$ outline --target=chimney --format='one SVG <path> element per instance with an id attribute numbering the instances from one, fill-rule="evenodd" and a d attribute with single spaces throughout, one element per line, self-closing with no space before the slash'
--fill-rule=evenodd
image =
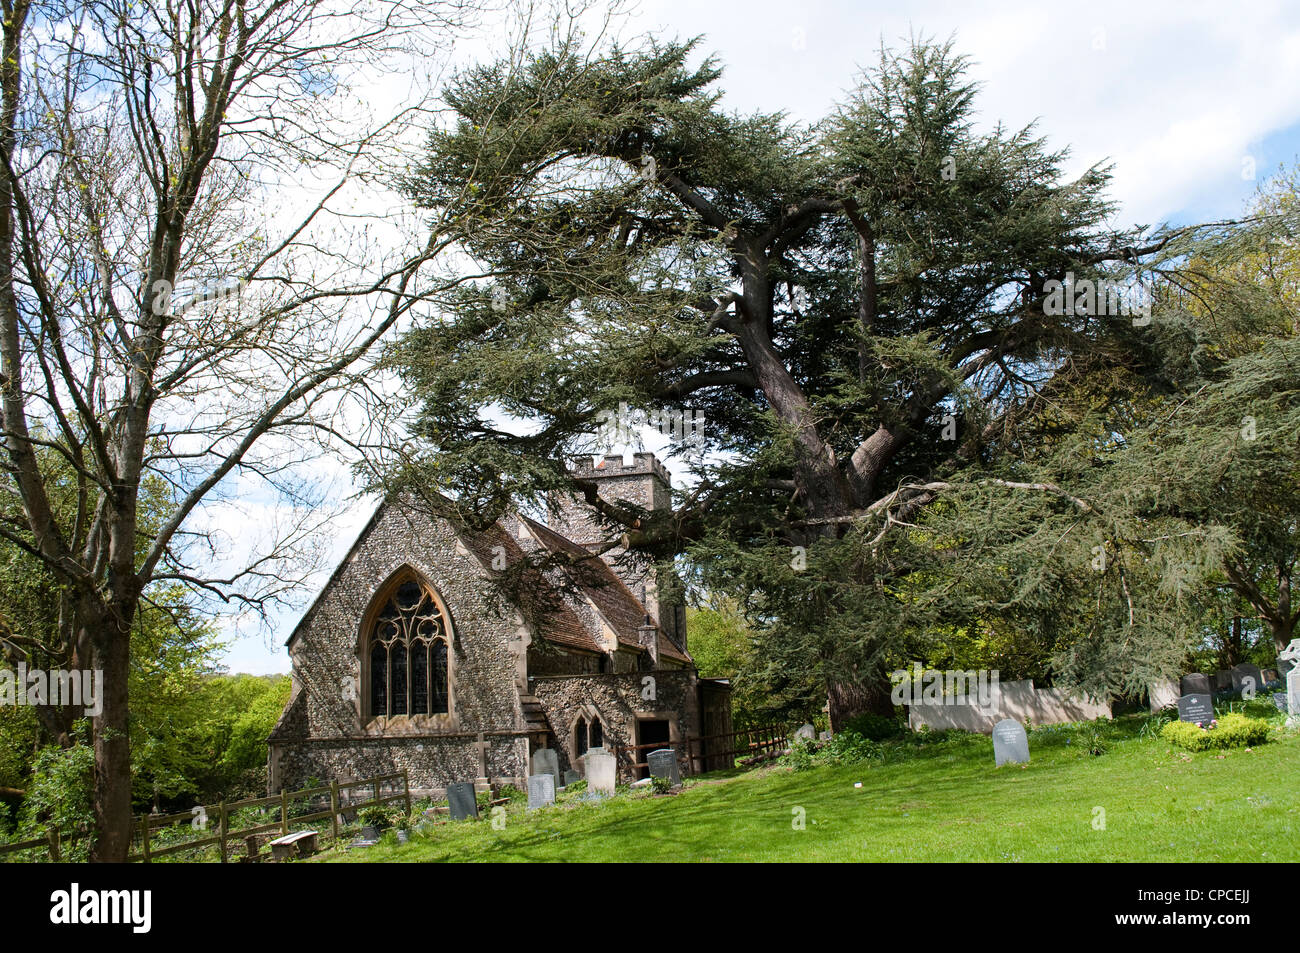
<path id="1" fill-rule="evenodd" d="M 653 666 L 657 667 L 659 662 L 658 649 L 657 628 L 652 623 L 648 613 L 644 618 L 642 625 L 638 627 L 638 638 L 640 645 L 647 650 Z"/>

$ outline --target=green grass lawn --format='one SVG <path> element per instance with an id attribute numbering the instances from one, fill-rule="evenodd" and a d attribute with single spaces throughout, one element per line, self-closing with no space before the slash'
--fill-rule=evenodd
<path id="1" fill-rule="evenodd" d="M 1103 724 L 1106 753 L 1092 756 L 1079 741 L 1092 725 L 1040 729 L 1030 733 L 1031 763 L 994 768 L 990 739 L 955 733 L 932 740 L 913 738 L 890 743 L 882 760 L 796 771 L 779 764 L 735 776 L 694 778 L 678 795 L 655 797 L 636 792 L 595 804 L 580 803 L 563 794 L 558 805 L 530 813 L 512 805 L 503 831 L 484 820 L 441 824 L 412 834 L 410 843 L 398 846 L 390 834 L 374 849 L 331 850 L 320 859 L 332 862 L 557 861 L 753 862 L 898 861 L 1300 861 L 1300 731 L 1273 730 L 1270 742 L 1254 748 L 1190 754 L 1142 731 L 1146 719 L 1131 717 Z M 804 811 L 804 830 L 793 829 L 797 807 Z M 1095 829 L 1096 808 L 1104 809 L 1104 829 Z"/>

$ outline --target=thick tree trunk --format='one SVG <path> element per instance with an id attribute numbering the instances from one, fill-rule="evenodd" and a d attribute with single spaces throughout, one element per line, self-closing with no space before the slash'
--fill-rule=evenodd
<path id="1" fill-rule="evenodd" d="M 1294 625 L 1290 620 L 1270 619 L 1271 632 L 1275 647 L 1275 651 L 1279 653 L 1284 650 L 1291 641 L 1296 638 Z"/>
<path id="2" fill-rule="evenodd" d="M 832 732 L 838 732 L 848 720 L 857 715 L 865 713 L 893 717 L 895 713 L 890 691 L 891 685 L 887 678 L 877 677 L 861 682 L 853 682 L 841 680 L 831 680 L 828 684 L 828 693 L 830 724 Z"/>
<path id="3" fill-rule="evenodd" d="M 94 721 L 94 817 L 97 836 L 92 848 L 91 859 L 97 862 L 126 862 L 133 833 L 131 803 L 132 782 L 128 731 L 129 723 L 128 682 L 130 662 L 129 632 L 112 620 L 105 620 L 105 629 L 112 633 L 97 644 L 96 667 L 102 670 L 100 690 L 103 706 L 101 713 Z"/>

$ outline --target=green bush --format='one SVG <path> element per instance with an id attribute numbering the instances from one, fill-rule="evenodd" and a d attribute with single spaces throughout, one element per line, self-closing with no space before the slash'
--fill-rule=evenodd
<path id="1" fill-rule="evenodd" d="M 846 720 L 841 733 L 850 732 L 870 741 L 880 741 L 904 734 L 906 727 L 898 717 L 880 715 L 869 713 L 863 713 Z"/>
<path id="2" fill-rule="evenodd" d="M 1213 749 L 1223 749 L 1261 744 L 1268 740 L 1269 725 L 1262 720 L 1249 718 L 1237 713 L 1228 713 L 1205 729 L 1193 723 L 1178 721 L 1169 723 L 1161 729 L 1161 737 L 1166 741 L 1192 751 L 1203 751 Z"/>
<path id="3" fill-rule="evenodd" d="M 669 792 L 672 787 L 672 782 L 670 778 L 655 776 L 651 778 L 651 787 L 656 794 L 664 794 Z"/>

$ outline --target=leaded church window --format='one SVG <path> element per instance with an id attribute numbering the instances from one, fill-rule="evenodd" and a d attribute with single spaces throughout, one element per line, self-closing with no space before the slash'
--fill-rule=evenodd
<path id="1" fill-rule="evenodd" d="M 448 651 L 449 629 L 443 613 L 431 591 L 414 580 L 408 579 L 397 586 L 372 623 L 369 639 L 369 717 L 444 714 L 449 711 L 448 672 Z"/>

